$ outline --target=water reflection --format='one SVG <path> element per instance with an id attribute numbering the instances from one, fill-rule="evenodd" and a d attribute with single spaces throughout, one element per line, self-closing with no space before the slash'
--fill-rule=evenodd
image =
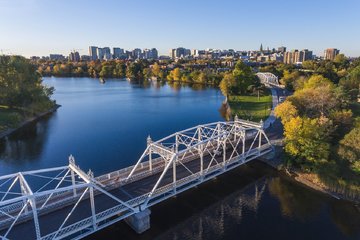
<path id="1" fill-rule="evenodd" d="M 353 205 L 347 202 L 338 201 L 321 194 L 312 191 L 286 178 L 278 176 L 267 176 L 250 184 L 245 188 L 238 190 L 174 227 L 169 229 L 163 234 L 157 237 L 158 240 L 170 239 L 174 240 L 183 239 L 189 240 L 230 239 L 263 239 L 269 236 L 276 237 L 276 239 L 303 239 L 307 238 L 316 239 L 358 239 L 360 236 L 360 215 Z"/>
<path id="2" fill-rule="evenodd" d="M 42 153 L 44 149 L 44 144 L 47 142 L 49 130 L 49 122 L 51 117 L 56 118 L 56 113 L 45 117 L 40 122 L 34 123 L 29 124 L 15 132 L 9 136 L 5 138 L 0 141 L 0 159 L 6 162 L 11 162 L 12 164 L 21 165 L 28 160 L 33 161 L 37 160 Z"/>
<path id="3" fill-rule="evenodd" d="M 288 181 L 283 181 L 280 177 L 272 178 L 269 184 L 269 190 L 270 194 L 277 198 L 280 202 L 281 206 L 281 211 L 284 216 L 291 218 L 296 218 L 300 220 L 304 221 L 319 213 L 321 206 L 323 202 L 321 198 L 315 194 L 308 194 L 308 190 L 293 184 Z"/>
<path id="4" fill-rule="evenodd" d="M 214 86 L 201 84 L 193 83 L 187 83 L 176 81 L 167 82 L 165 81 L 155 81 L 145 80 L 141 81 L 137 80 L 130 80 L 129 83 L 134 86 L 139 86 L 143 88 L 148 88 L 153 87 L 156 89 L 160 89 L 161 87 L 168 86 L 176 92 L 182 89 L 183 88 L 189 88 L 195 91 L 199 91 L 204 90 L 208 88 L 214 88 Z"/>
<path id="5" fill-rule="evenodd" d="M 360 216 L 359 212 L 354 205 L 346 202 L 338 201 L 334 200 L 308 189 L 293 183 L 294 182 L 278 177 L 270 179 L 268 186 L 270 194 L 277 198 L 279 200 L 282 214 L 287 217 L 292 219 L 296 219 L 304 222 L 308 221 L 321 214 L 325 209 L 330 208 L 330 216 L 332 221 L 343 234 L 349 237 L 354 237 L 360 234 Z M 329 204 L 329 206 L 325 205 Z"/>
<path id="6" fill-rule="evenodd" d="M 228 233 L 226 232 L 230 229 L 240 225 L 244 216 L 244 211 L 251 211 L 255 216 L 257 213 L 259 205 L 267 184 L 267 180 L 264 178 L 259 180 L 245 188 L 237 191 L 224 198 L 220 201 L 204 210 L 197 216 L 191 218 L 173 229 L 171 229 L 158 238 L 159 240 L 166 239 L 171 239 L 175 240 L 182 239 L 196 239 L 200 240 L 211 239 L 223 239 Z"/>

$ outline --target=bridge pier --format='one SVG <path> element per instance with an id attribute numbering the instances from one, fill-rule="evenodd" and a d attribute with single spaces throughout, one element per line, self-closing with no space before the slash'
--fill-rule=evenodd
<path id="1" fill-rule="evenodd" d="M 125 219 L 125 221 L 133 230 L 139 234 L 143 233 L 144 232 L 149 229 L 150 229 L 150 217 L 151 211 L 148 209 L 146 209 L 142 211 L 132 215 Z"/>

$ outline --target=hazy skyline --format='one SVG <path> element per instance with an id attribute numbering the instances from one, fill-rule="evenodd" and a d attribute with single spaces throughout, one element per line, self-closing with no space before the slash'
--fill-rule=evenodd
<path id="1" fill-rule="evenodd" d="M 200 0 L 196 1 L 137 0 L 125 1 L 87 1 L 83 0 L 69 1 L 21 0 L 0 0 L 0 51 L 9 54 L 13 54 L 45 56 L 51 53 L 58 53 L 66 55 L 73 49 L 79 49 L 80 54 L 87 54 L 89 45 L 100 46 L 119 47 L 127 49 L 140 48 L 157 48 L 160 54 L 168 54 L 169 49 L 181 46 L 192 49 L 200 49 L 211 48 L 219 49 L 256 50 L 263 44 L 264 48 L 286 46 L 288 50 L 309 48 L 317 55 L 323 55 L 324 48 L 338 48 L 343 53 L 351 57 L 360 56 L 360 30 L 358 32 L 360 1 L 356 0 L 331 1 L 319 0 L 288 1 L 284 0 L 263 0 L 242 2 L 225 0 L 221 1 Z"/>

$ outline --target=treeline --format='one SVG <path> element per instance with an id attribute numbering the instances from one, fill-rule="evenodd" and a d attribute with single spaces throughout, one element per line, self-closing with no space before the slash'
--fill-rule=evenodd
<path id="1" fill-rule="evenodd" d="M 290 65 L 281 63 L 272 63 L 266 66 L 260 67 L 259 70 L 265 72 L 271 72 L 278 76 L 279 76 L 280 82 L 282 84 L 288 89 L 294 91 L 300 87 L 308 78 L 315 74 L 320 75 L 328 79 L 333 83 L 342 88 L 345 93 L 354 101 L 357 97 L 359 90 L 360 62 L 360 58 L 351 61 L 342 54 L 340 54 L 335 57 L 334 61 L 326 60 L 318 61 L 312 60 L 303 62 L 302 66 L 298 67 L 294 65 Z"/>
<path id="2" fill-rule="evenodd" d="M 324 183 L 334 183 L 349 188 L 360 190 L 360 119 L 359 115 L 360 105 L 355 101 L 359 93 L 360 79 L 360 60 L 351 62 L 341 56 L 336 58 L 333 62 L 329 61 L 317 62 L 312 61 L 304 63 L 303 68 L 310 71 L 302 71 L 298 69 L 286 69 L 281 80 L 287 87 L 294 90 L 294 94 L 287 99 L 275 109 L 276 116 L 280 117 L 284 126 L 285 150 L 287 157 L 287 166 L 299 168 L 306 172 L 316 173 Z"/>
<path id="3" fill-rule="evenodd" d="M 99 77 L 110 78 L 127 78 L 141 81 L 152 78 L 168 81 L 177 81 L 189 83 L 197 83 L 218 85 L 220 82 L 224 74 L 223 72 L 218 72 L 217 68 L 221 64 L 216 62 L 196 64 L 185 64 L 181 61 L 177 62 L 167 62 L 161 63 L 153 61 L 142 60 L 134 61 L 113 60 L 111 61 L 69 62 L 49 61 L 36 63 L 38 70 L 38 72 L 44 76 L 78 77 L 91 77 L 95 78 Z"/>

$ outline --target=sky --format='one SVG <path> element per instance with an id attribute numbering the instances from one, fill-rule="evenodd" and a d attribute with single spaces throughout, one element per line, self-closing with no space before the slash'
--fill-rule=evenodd
<path id="1" fill-rule="evenodd" d="M 322 55 L 325 48 L 337 48 L 347 56 L 355 57 L 360 56 L 360 0 L 223 0 L 73 0 L 0 0 L 0 53 L 11 54 L 18 54 L 26 56 L 46 56 L 53 52 L 68 55 L 71 50 L 76 49 L 82 54 L 88 54 L 88 46 L 111 47 L 119 47 L 127 49 L 156 47 L 160 54 L 168 55 L 169 49 L 179 47 L 185 47 L 191 49 L 204 49 L 208 48 L 244 50 L 258 50 L 261 44 L 265 47 L 276 48 L 280 46 L 286 46 L 288 50 L 295 49 L 310 49 L 317 55 Z"/>

